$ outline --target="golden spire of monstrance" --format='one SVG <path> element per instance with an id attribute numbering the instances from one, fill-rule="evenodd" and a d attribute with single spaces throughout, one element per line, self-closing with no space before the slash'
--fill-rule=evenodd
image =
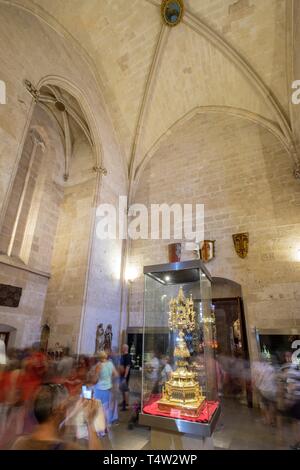
<path id="1" fill-rule="evenodd" d="M 174 408 L 182 411 L 182 414 L 188 416 L 198 416 L 201 406 L 205 398 L 202 394 L 202 390 L 195 378 L 195 373 L 188 370 L 188 364 L 187 359 L 191 356 L 185 340 L 185 332 L 190 332 L 194 331 L 196 326 L 195 319 L 194 303 L 191 296 L 187 299 L 181 286 L 177 297 L 172 299 L 169 304 L 169 327 L 171 331 L 177 332 L 176 345 L 174 349 L 174 356 L 177 360 L 176 365 L 176 370 L 172 372 L 171 379 L 164 384 L 162 396 L 158 403 L 159 408 L 163 411 L 169 411 Z"/>

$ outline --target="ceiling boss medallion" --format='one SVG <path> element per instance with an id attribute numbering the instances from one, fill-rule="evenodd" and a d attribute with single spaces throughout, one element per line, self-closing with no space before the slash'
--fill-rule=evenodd
<path id="1" fill-rule="evenodd" d="M 161 6 L 161 12 L 164 23 L 169 26 L 173 27 L 177 25 L 181 22 L 184 12 L 184 5 L 183 0 L 163 0 Z"/>

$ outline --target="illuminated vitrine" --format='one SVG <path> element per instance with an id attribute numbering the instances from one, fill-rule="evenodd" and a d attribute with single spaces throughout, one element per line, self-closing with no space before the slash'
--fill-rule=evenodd
<path id="1" fill-rule="evenodd" d="M 211 435 L 219 415 L 220 409 L 217 394 L 215 359 L 216 339 L 215 321 L 211 297 L 211 280 L 209 272 L 200 260 L 146 267 L 145 268 L 143 347 L 143 357 L 142 361 L 143 373 L 141 422 L 148 425 L 193 434 L 205 436 Z"/>

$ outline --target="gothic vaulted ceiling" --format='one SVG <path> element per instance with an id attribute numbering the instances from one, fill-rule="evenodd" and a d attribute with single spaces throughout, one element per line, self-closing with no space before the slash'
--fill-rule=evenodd
<path id="1" fill-rule="evenodd" d="M 185 0 L 186 12 L 181 24 L 173 28 L 164 25 L 160 16 L 160 0 L 15 0 L 42 17 L 54 27 L 58 25 L 64 33 L 77 42 L 79 51 L 87 55 L 96 73 L 99 84 L 103 93 L 132 177 L 136 176 L 143 165 L 175 124 L 200 112 L 228 112 L 259 123 L 277 135 L 287 149 L 291 149 L 292 133 L 289 105 L 292 69 L 292 54 L 289 50 L 289 46 L 292 17 L 292 0 Z"/>

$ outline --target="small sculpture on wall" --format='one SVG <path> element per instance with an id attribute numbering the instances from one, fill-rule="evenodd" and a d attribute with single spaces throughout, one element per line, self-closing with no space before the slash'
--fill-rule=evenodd
<path id="1" fill-rule="evenodd" d="M 0 365 L 4 366 L 5 365 L 7 364 L 6 352 L 6 348 L 5 339 L 6 338 L 5 333 L 0 333 Z"/>
<path id="2" fill-rule="evenodd" d="M 97 328 L 96 336 L 95 353 L 96 354 L 104 350 L 104 345 L 105 339 L 104 332 L 103 323 L 100 323 Z"/>
<path id="3" fill-rule="evenodd" d="M 56 342 L 54 348 L 54 356 L 56 360 L 60 360 L 62 357 L 64 349 L 62 345 L 58 342 Z"/>
<path id="4" fill-rule="evenodd" d="M 108 324 L 105 331 L 104 336 L 104 350 L 112 351 L 112 340 L 113 336 L 112 329 L 112 325 L 110 324 Z"/>

